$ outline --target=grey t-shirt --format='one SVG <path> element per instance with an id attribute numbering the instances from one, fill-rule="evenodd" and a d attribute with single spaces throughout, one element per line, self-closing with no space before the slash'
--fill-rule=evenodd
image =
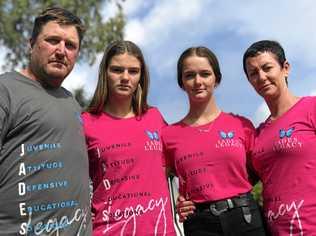
<path id="1" fill-rule="evenodd" d="M 51 89 L 45 89 L 36 81 L 31 80 L 16 72 L 10 72 L 0 76 L 0 235 L 65 235 L 69 236 L 76 235 L 91 236 L 91 224 L 89 190 L 88 160 L 80 116 L 80 107 L 69 92 L 63 88 Z"/>

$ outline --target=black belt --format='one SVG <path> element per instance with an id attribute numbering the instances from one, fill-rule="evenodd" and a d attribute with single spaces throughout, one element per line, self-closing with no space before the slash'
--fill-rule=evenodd
<path id="1" fill-rule="evenodd" d="M 235 197 L 225 199 L 217 201 L 211 202 L 201 203 L 197 203 L 195 204 L 197 211 L 203 212 L 208 211 L 210 211 L 213 215 L 218 216 L 223 213 L 229 210 L 236 208 L 240 208 L 242 209 L 244 218 L 247 223 L 251 223 L 251 214 L 249 206 L 250 206 L 251 202 L 253 199 L 250 193 L 246 193 L 246 194 L 239 195 Z"/>

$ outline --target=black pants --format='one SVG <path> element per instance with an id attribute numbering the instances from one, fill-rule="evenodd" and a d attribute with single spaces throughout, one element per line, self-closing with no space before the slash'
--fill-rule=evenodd
<path id="1" fill-rule="evenodd" d="M 239 207 L 224 212 L 218 216 L 213 215 L 210 211 L 197 211 L 193 214 L 189 216 L 187 220 L 184 223 L 184 230 L 185 236 L 264 236 L 266 235 L 260 209 L 255 201 L 251 198 L 249 207 L 251 212 L 252 218 L 250 223 L 246 222 L 243 215 L 242 209 Z"/>

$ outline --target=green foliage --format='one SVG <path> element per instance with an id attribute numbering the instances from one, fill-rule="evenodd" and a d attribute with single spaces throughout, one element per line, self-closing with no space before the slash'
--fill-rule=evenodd
<path id="1" fill-rule="evenodd" d="M 262 195 L 262 183 L 259 181 L 253 188 L 253 189 L 252 193 L 256 201 L 257 200 L 259 204 L 260 205 L 262 206 L 263 202 Z"/>
<path id="2" fill-rule="evenodd" d="M 123 39 L 123 31 L 125 23 L 125 18 L 120 3 L 125 0 L 116 0 L 117 12 L 114 17 L 104 21 L 101 14 L 101 9 L 112 0 L 49 0 L 42 1 L 36 0 L 0 0 L 0 44 L 8 49 L 6 57 L 6 63 L 4 66 L 5 69 L 12 69 L 17 66 L 26 66 L 28 59 L 28 41 L 31 34 L 34 18 L 47 7 L 58 6 L 64 7 L 80 17 L 83 21 L 87 30 L 86 31 L 82 45 L 80 59 L 83 59 L 93 64 L 96 58 L 96 54 L 103 51 L 107 43 L 117 39 Z"/>
<path id="3" fill-rule="evenodd" d="M 72 91 L 73 95 L 79 104 L 82 108 L 84 111 L 87 108 L 90 102 L 91 98 L 86 98 L 84 89 L 83 87 L 79 87 L 77 88 Z"/>

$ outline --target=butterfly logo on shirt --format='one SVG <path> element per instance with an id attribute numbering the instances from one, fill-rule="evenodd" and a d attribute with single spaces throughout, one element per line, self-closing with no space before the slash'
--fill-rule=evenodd
<path id="1" fill-rule="evenodd" d="M 159 141 L 159 135 L 157 131 L 152 131 L 146 130 L 146 133 L 150 140 L 154 140 Z"/>
<path id="2" fill-rule="evenodd" d="M 228 131 L 227 133 L 223 131 L 220 131 L 219 134 L 222 140 L 223 139 L 233 139 L 234 137 L 234 132 L 232 131 Z"/>
<path id="3" fill-rule="evenodd" d="M 288 130 L 284 129 L 280 129 L 279 132 L 279 136 L 281 139 L 285 137 L 289 137 L 287 138 L 291 137 L 292 133 L 293 135 L 294 127 L 289 128 Z"/>

